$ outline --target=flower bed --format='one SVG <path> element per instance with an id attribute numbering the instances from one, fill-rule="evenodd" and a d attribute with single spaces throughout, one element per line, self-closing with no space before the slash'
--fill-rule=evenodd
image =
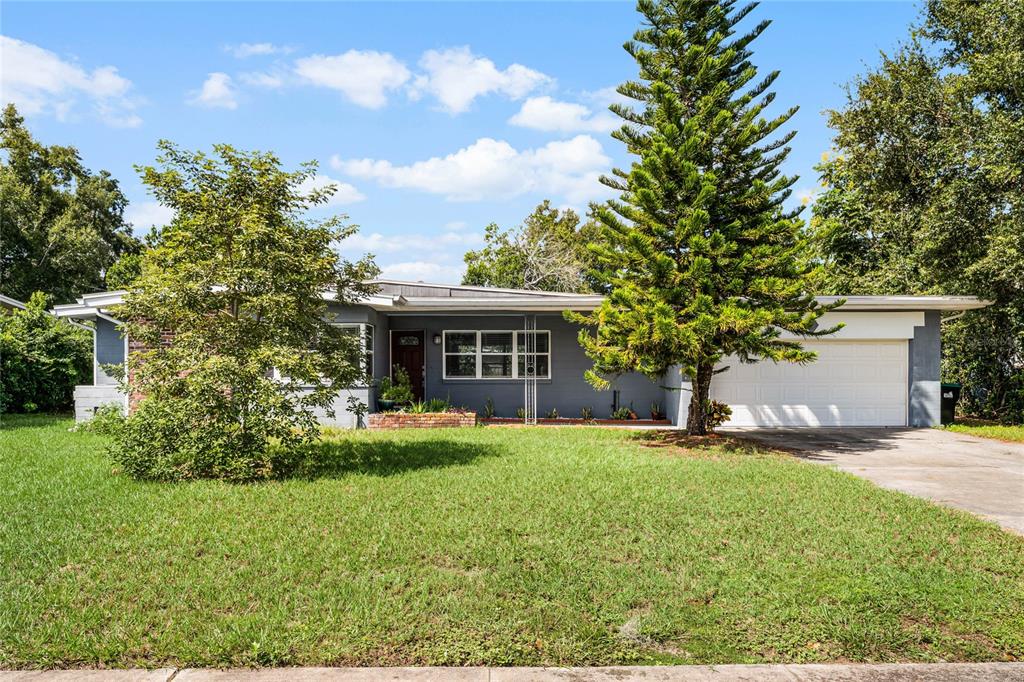
<path id="1" fill-rule="evenodd" d="M 368 414 L 368 429 L 432 428 L 442 428 L 476 426 L 477 416 L 475 412 L 465 411 L 446 411 L 444 412 L 412 413 L 404 412 L 385 412 Z"/>
<path id="2" fill-rule="evenodd" d="M 669 419 L 632 419 L 628 420 L 618 419 L 595 419 L 585 420 L 581 418 L 538 418 L 537 423 L 543 425 L 591 425 L 614 426 L 672 426 Z M 523 418 L 492 417 L 479 419 L 482 424 L 520 424 L 524 422 Z"/>

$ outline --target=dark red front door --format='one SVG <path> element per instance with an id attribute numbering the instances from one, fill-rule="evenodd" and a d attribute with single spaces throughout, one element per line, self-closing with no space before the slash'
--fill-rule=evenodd
<path id="1" fill-rule="evenodd" d="M 413 331 L 391 330 L 391 364 L 404 368 L 409 375 L 413 393 L 416 399 L 422 401 L 424 397 L 424 383 L 425 335 L 423 330 Z"/>

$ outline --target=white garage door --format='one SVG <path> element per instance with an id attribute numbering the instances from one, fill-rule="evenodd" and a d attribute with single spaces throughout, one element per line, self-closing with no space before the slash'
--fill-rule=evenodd
<path id="1" fill-rule="evenodd" d="M 713 377 L 711 398 L 730 405 L 733 413 L 727 426 L 902 426 L 906 424 L 908 368 L 908 346 L 905 340 L 895 341 L 837 341 L 804 343 L 805 347 L 818 353 L 818 360 L 805 366 L 767 361 L 746 365 L 737 361 L 725 362 L 731 369 Z"/>

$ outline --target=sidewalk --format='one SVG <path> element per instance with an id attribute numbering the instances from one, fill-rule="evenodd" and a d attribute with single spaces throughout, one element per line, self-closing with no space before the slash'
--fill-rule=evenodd
<path id="1" fill-rule="evenodd" d="M 960 663 L 956 664 L 848 664 L 679 666 L 578 668 L 447 668 L 435 667 L 413 668 L 272 668 L 253 670 L 224 670 L 202 669 L 9 671 L 0 671 L 0 682 L 283 682 L 287 681 L 316 682 L 580 682 L 584 681 L 609 682 L 707 682 L 760 681 L 813 682 L 838 681 L 861 682 L 904 681 L 927 682 L 1024 681 L 1024 663 Z"/>

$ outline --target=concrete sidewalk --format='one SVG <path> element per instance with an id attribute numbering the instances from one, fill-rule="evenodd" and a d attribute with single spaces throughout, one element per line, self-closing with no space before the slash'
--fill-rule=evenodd
<path id="1" fill-rule="evenodd" d="M 0 682 L 288 682 L 294 681 L 309 682 L 575 682 L 580 681 L 613 682 L 713 682 L 750 681 L 823 682 L 828 681 L 871 682 L 894 681 L 940 682 L 1007 681 L 1019 682 L 1024 679 L 1024 663 L 956 663 L 952 664 L 848 664 L 678 666 L 569 668 L 445 668 L 441 667 L 405 668 L 273 668 L 253 670 L 227 670 L 197 669 L 0 671 Z"/>

